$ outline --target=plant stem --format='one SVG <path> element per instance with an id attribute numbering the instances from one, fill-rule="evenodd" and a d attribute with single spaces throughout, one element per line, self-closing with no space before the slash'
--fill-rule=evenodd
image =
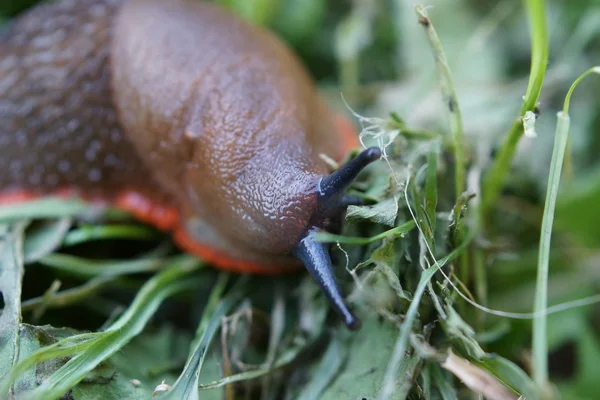
<path id="1" fill-rule="evenodd" d="M 485 262 L 485 255 L 484 250 L 475 244 L 472 248 L 472 255 L 474 274 L 474 278 L 475 292 L 479 303 L 487 307 L 487 289 L 488 279 Z M 483 329 L 485 321 L 486 313 L 482 312 L 479 312 L 479 317 L 478 322 L 480 323 L 480 327 Z"/>
<path id="2" fill-rule="evenodd" d="M 481 218 L 487 218 L 491 209 L 493 208 L 506 181 L 517 145 L 523 133 L 522 118 L 527 111 L 533 111 L 537 104 L 544 80 L 548 58 L 548 40 L 544 0 L 525 0 L 531 35 L 531 66 L 528 86 L 520 112 L 520 116 L 514 121 L 500 149 L 496 158 L 484 179 L 482 187 L 483 191 L 480 212 Z"/>
<path id="3" fill-rule="evenodd" d="M 534 381 L 543 394 L 548 385 L 547 332 L 547 302 L 550 249 L 552 230 L 556 201 L 568 139 L 570 120 L 568 113 L 571 97 L 576 86 L 587 76 L 592 73 L 600 74 L 600 67 L 594 67 L 589 69 L 577 78 L 571 86 L 565 98 L 563 110 L 557 114 L 558 120 L 555 135 L 555 140 L 551 162 L 540 238 L 534 311 L 535 317 L 533 321 L 533 375 Z"/>
<path id="4" fill-rule="evenodd" d="M 539 248 L 537 277 L 534 310 L 536 315 L 533 322 L 533 378 L 539 389 L 547 388 L 548 382 L 547 339 L 547 317 L 545 313 L 547 306 L 548 274 L 549 270 L 550 246 L 555 207 L 567 140 L 570 120 L 568 114 L 559 111 L 555 136 L 555 140 L 549 176 L 547 192 L 543 218 Z"/>
<path id="5" fill-rule="evenodd" d="M 415 10 L 419 18 L 419 22 L 424 28 L 433 51 L 443 98 L 448 114 L 450 126 L 450 132 L 453 139 L 453 146 L 455 161 L 455 195 L 457 200 L 465 188 L 465 167 L 464 144 L 462 117 L 451 73 L 439 38 L 427 14 L 426 9 L 423 5 L 416 5 Z"/>

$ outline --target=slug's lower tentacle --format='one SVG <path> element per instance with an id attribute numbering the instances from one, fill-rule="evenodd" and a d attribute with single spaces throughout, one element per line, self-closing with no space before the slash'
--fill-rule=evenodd
<path id="1" fill-rule="evenodd" d="M 311 236 L 311 231 L 300 242 L 296 247 L 293 254 L 302 261 L 313 278 L 319 285 L 336 311 L 341 317 L 348 328 L 352 330 L 356 330 L 360 328 L 361 322 L 350 310 L 346 304 L 338 286 L 336 282 L 329 253 L 326 247 L 323 243 L 316 242 Z"/>

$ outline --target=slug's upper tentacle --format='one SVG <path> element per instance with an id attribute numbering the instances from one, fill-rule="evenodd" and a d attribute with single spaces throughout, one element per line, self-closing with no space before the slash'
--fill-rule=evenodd
<path id="1" fill-rule="evenodd" d="M 379 159 L 381 156 L 381 150 L 377 147 L 372 147 L 365 150 L 341 168 L 330 175 L 322 179 L 319 186 L 319 194 L 322 200 L 325 201 L 343 196 L 344 192 L 364 168 L 372 162 Z"/>

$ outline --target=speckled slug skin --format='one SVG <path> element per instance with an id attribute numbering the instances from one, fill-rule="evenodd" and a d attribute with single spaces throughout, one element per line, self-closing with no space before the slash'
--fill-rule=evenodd
<path id="1" fill-rule="evenodd" d="M 111 36 L 111 24 L 122 0 L 69 0 L 53 5 L 41 5 L 19 20 L 0 37 L 0 157 L 0 188 L 25 189 L 34 193 L 44 193 L 71 187 L 83 191 L 90 196 L 101 194 L 105 196 L 114 195 L 125 186 L 137 181 L 145 183 L 137 189 L 144 190 L 152 178 L 119 126 L 110 88 L 109 43 Z"/>

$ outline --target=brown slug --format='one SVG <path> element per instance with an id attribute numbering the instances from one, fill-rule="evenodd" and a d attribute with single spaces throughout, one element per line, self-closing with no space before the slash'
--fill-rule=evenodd
<path id="1" fill-rule="evenodd" d="M 0 36 L 0 205 L 48 195 L 73 196 L 116 206 L 161 229 L 172 232 L 178 245 L 220 268 L 242 272 L 274 274 L 303 263 L 349 328 L 359 328 L 360 322 L 349 310 L 335 281 L 327 247 L 311 238 L 314 231 L 333 229 L 346 206 L 358 200 L 344 196 L 344 191 L 365 166 L 381 157 L 378 147 L 367 149 L 331 175 L 320 153 L 339 160 L 359 144 L 353 131 L 331 112 L 317 93 L 315 84 L 293 53 L 269 31 L 251 25 L 216 5 L 190 0 L 64 0 L 37 6 L 16 19 Z"/>

